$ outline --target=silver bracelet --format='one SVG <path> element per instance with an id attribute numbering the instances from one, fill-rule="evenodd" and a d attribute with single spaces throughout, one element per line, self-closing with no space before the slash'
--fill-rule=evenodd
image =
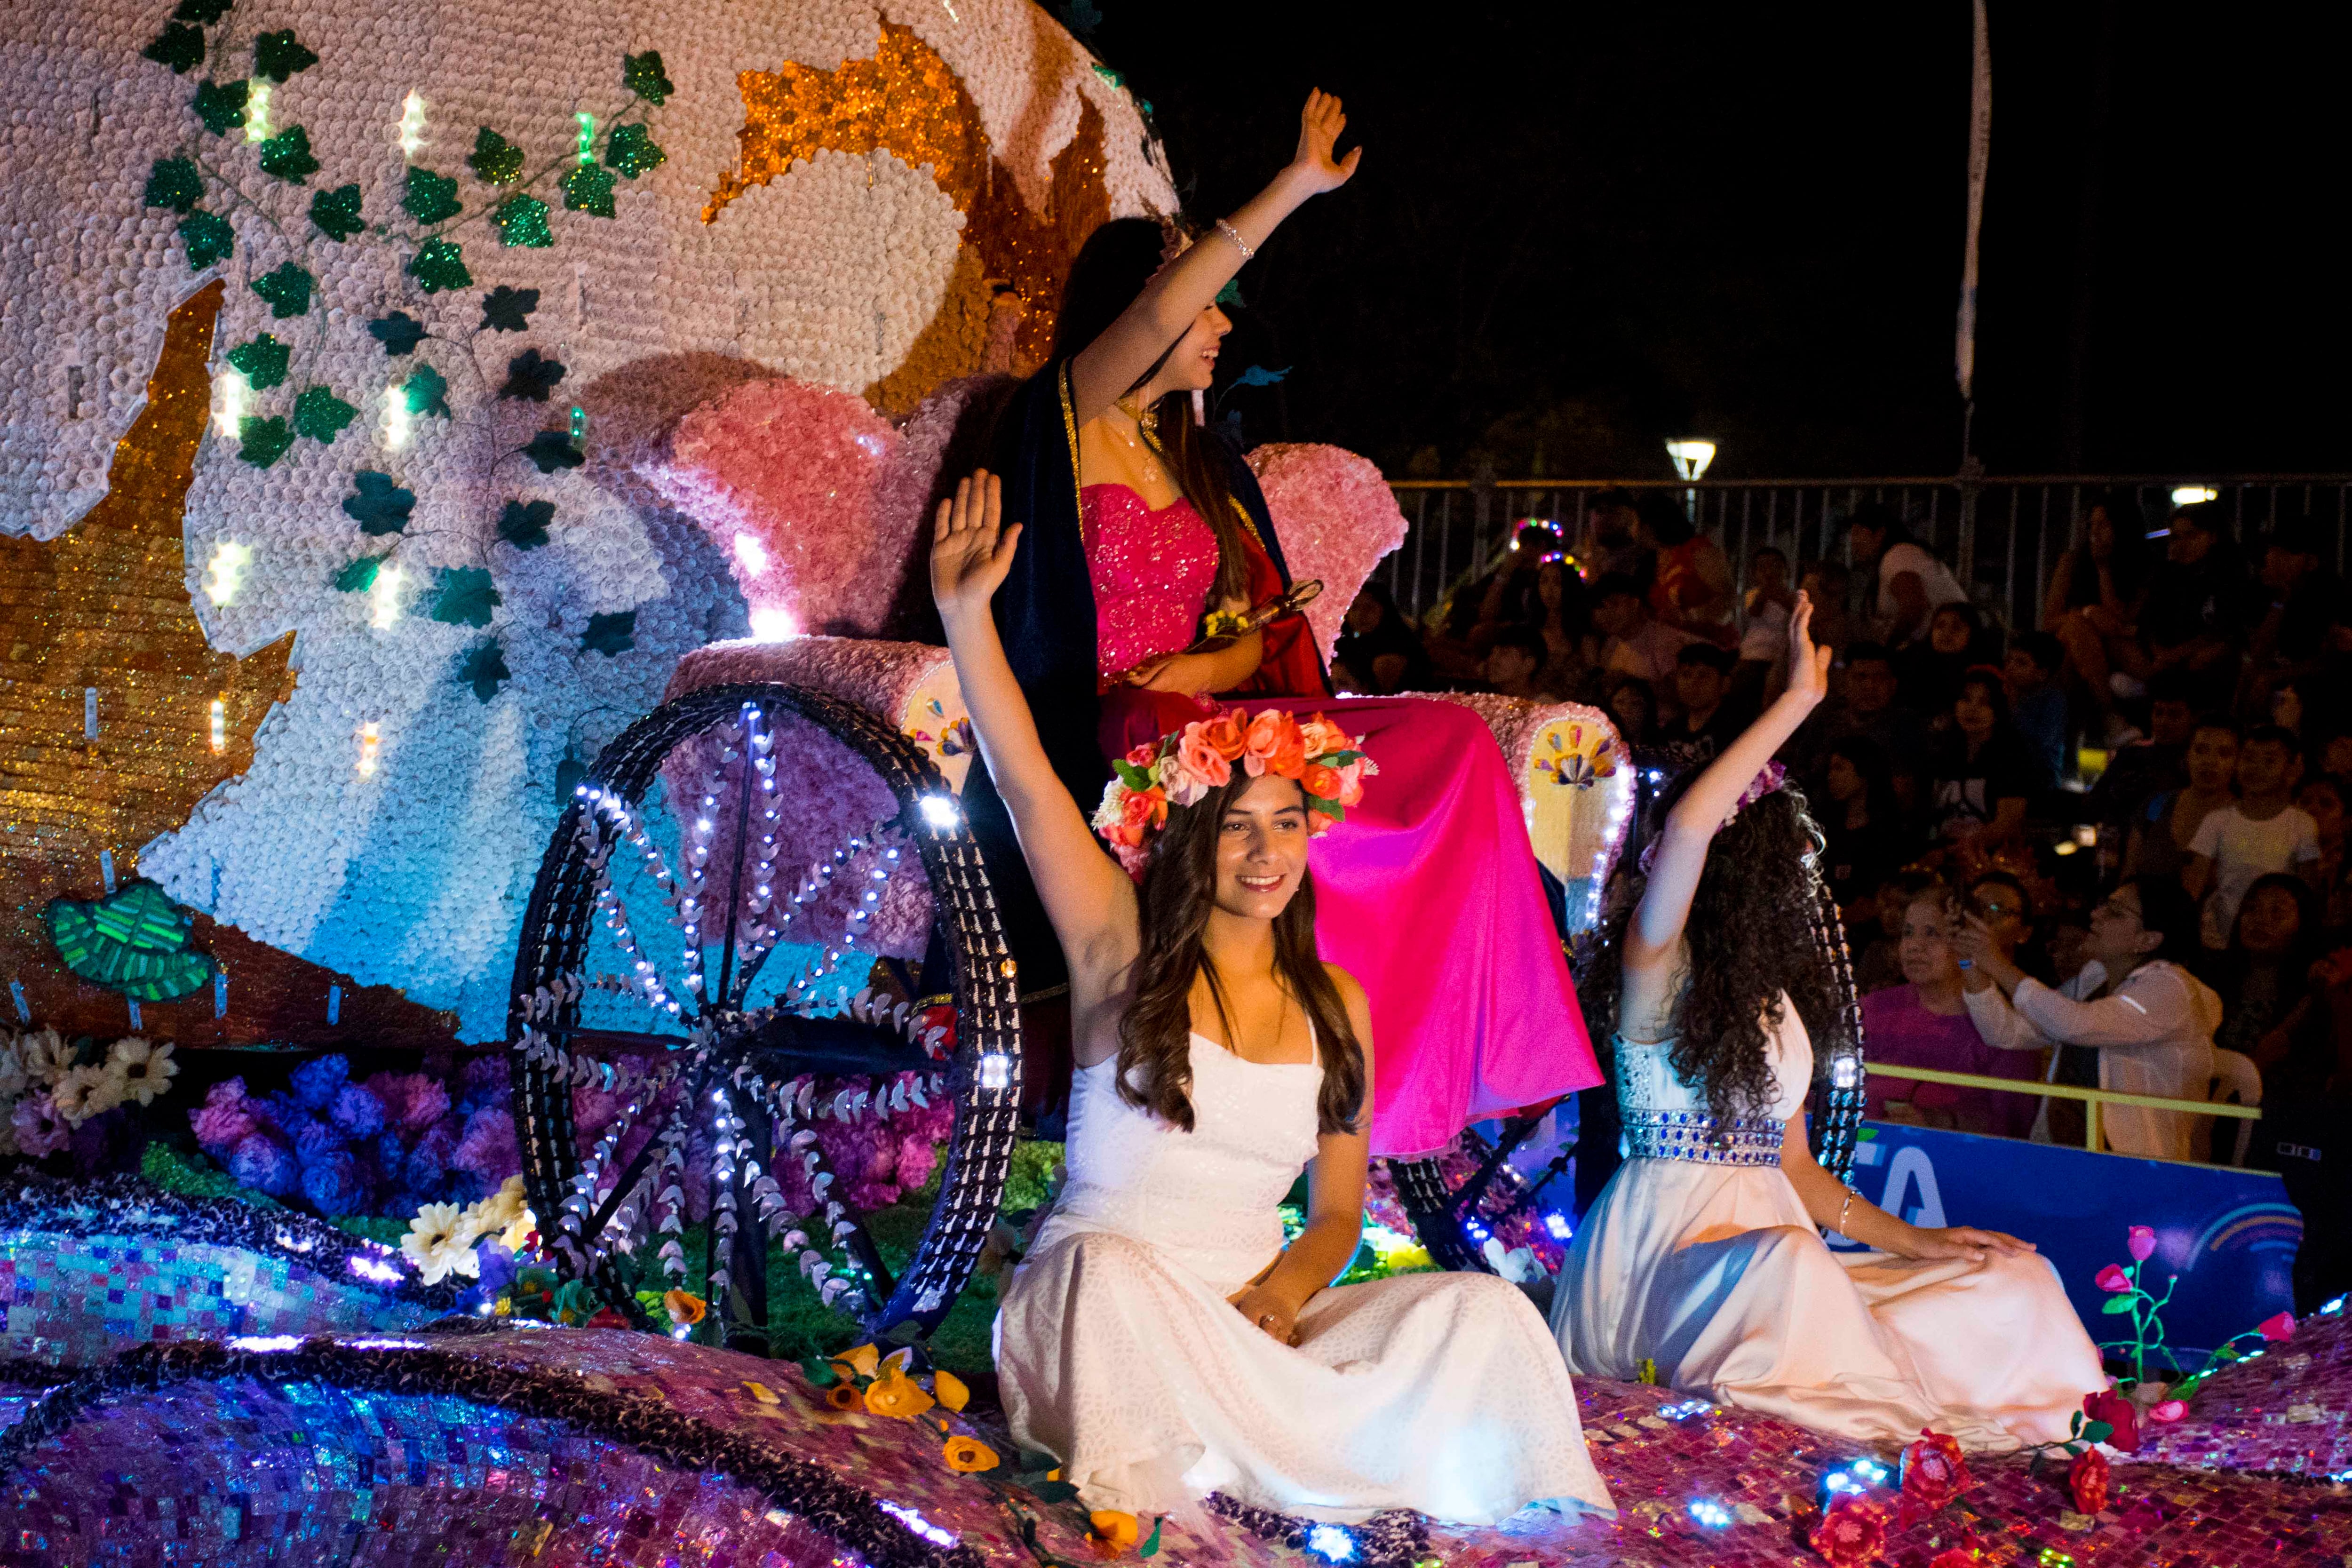
<path id="1" fill-rule="evenodd" d="M 1236 228 L 1227 219 L 1220 218 L 1214 224 L 1215 230 L 1231 242 L 1239 251 L 1244 262 L 1254 258 L 1255 249 L 1245 242 Z"/>

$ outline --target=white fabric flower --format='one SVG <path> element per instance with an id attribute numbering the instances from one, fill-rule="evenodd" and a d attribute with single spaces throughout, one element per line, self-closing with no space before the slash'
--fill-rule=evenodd
<path id="1" fill-rule="evenodd" d="M 29 1081 L 19 1047 L 19 1037 L 13 1033 L 0 1037 L 0 1110 L 4 1110 L 24 1092 Z"/>
<path id="2" fill-rule="evenodd" d="M 178 1074 L 181 1067 L 173 1058 L 173 1047 L 170 1043 L 155 1044 L 135 1035 L 115 1042 L 110 1052 L 109 1067 L 121 1075 L 123 1097 L 145 1106 L 171 1089 L 171 1079 Z"/>
<path id="3" fill-rule="evenodd" d="M 47 1088 L 54 1088 L 73 1069 L 76 1051 L 53 1027 L 26 1033 L 18 1037 L 17 1047 L 25 1074 L 29 1083 Z"/>
<path id="4" fill-rule="evenodd" d="M 120 1106 L 125 1098 L 125 1076 L 110 1064 L 78 1067 L 69 1070 L 54 1089 L 54 1103 L 58 1113 L 73 1126 Z"/>
<path id="5" fill-rule="evenodd" d="M 425 1205 L 412 1221 L 411 1230 L 401 1240 L 401 1253 L 416 1271 L 422 1284 L 437 1284 L 454 1270 L 473 1278 L 479 1274 L 473 1248 L 478 1233 L 471 1228 L 457 1205 L 444 1203 Z"/>

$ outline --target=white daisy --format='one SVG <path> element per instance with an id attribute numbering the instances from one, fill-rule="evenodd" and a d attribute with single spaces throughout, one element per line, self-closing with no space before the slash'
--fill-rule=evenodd
<path id="1" fill-rule="evenodd" d="M 125 1099 L 134 1099 L 142 1106 L 150 1105 L 158 1095 L 170 1091 L 172 1078 L 177 1075 L 181 1068 L 173 1058 L 173 1047 L 170 1043 L 153 1044 L 136 1035 L 116 1041 L 110 1050 L 109 1067 L 121 1072 Z"/>
<path id="2" fill-rule="evenodd" d="M 76 1050 L 53 1027 L 25 1033 L 18 1037 L 17 1047 L 23 1068 L 29 1081 L 43 1087 L 55 1087 L 75 1066 Z"/>
<path id="3" fill-rule="evenodd" d="M 123 1076 L 108 1067 L 86 1066 L 71 1068 L 52 1090 L 56 1110 L 73 1126 L 118 1107 L 125 1098 Z"/>
<path id="4" fill-rule="evenodd" d="M 438 1283 L 455 1269 L 470 1277 L 479 1273 L 473 1251 L 477 1235 L 457 1205 L 444 1203 L 425 1205 L 413 1220 L 409 1233 L 402 1237 L 401 1251 L 425 1285 Z"/>

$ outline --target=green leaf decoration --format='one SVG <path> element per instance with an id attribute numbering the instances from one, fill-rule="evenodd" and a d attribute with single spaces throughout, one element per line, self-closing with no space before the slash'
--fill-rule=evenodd
<path id="1" fill-rule="evenodd" d="M 142 52 L 143 58 L 165 66 L 176 75 L 182 74 L 204 60 L 206 47 L 203 33 L 195 27 L 173 21 Z"/>
<path id="2" fill-rule="evenodd" d="M 1075 1485 L 1066 1481 L 1041 1480 L 1024 1483 L 1024 1488 L 1042 1503 L 1056 1504 L 1076 1500 L 1079 1494 Z"/>
<path id="3" fill-rule="evenodd" d="M 388 356 L 400 357 L 409 355 L 426 334 L 423 325 L 404 312 L 394 311 L 369 321 L 366 331 L 383 345 Z"/>
<path id="4" fill-rule="evenodd" d="M 407 172 L 402 206 L 417 223 L 427 225 L 437 224 L 457 216 L 463 208 L 456 196 L 457 183 L 454 177 L 442 175 L 425 168 L 413 166 Z"/>
<path id="5" fill-rule="evenodd" d="M 341 501 L 342 510 L 360 523 L 362 533 L 373 536 L 404 532 L 416 500 L 413 491 L 395 485 L 390 476 L 376 470 L 361 470 L 353 476 L 354 493 Z"/>
<path id="6" fill-rule="evenodd" d="M 310 306 L 314 281 L 310 273 L 289 260 L 250 284 L 251 289 L 272 306 L 272 317 L 278 319 L 296 318 L 307 313 Z"/>
<path id="7" fill-rule="evenodd" d="M 1220 306 L 1244 307 L 1245 303 L 1238 285 L 1238 278 L 1228 280 L 1217 295 L 1214 302 Z"/>
<path id="8" fill-rule="evenodd" d="M 1150 1537 L 1138 1549 L 1138 1557 L 1148 1560 L 1157 1555 L 1161 1547 L 1161 1533 L 1165 1520 L 1155 1520 Z"/>
<path id="9" fill-rule="evenodd" d="M 210 981 L 215 968 L 209 956 L 188 948 L 191 918 L 152 882 L 137 878 L 105 898 L 94 901 L 53 900 L 43 910 L 42 921 L 65 963 L 75 974 L 142 1002 L 162 1002 L 194 994 Z"/>
<path id="10" fill-rule="evenodd" d="M 2102 1310 L 2104 1314 L 2114 1315 L 2131 1312 L 2135 1304 L 2135 1298 L 2128 1294 L 2110 1296 L 2104 1303 Z"/>
<path id="11" fill-rule="evenodd" d="M 508 198 L 494 210 L 490 220 L 498 229 L 502 243 L 509 247 L 539 248 L 551 246 L 555 242 L 548 223 L 549 208 L 544 202 L 527 195 L 518 194 Z"/>
<path id="12" fill-rule="evenodd" d="M 475 150 L 467 158 L 468 164 L 483 183 L 494 185 L 509 184 L 520 177 L 524 153 L 490 128 L 478 127 Z"/>
<path id="13" fill-rule="evenodd" d="M 650 140 L 648 128 L 640 122 L 615 127 L 609 137 L 605 158 L 606 164 L 633 179 L 659 166 L 667 160 L 665 152 Z"/>
<path id="14" fill-rule="evenodd" d="M 173 20 L 203 26 L 209 26 L 219 21 L 232 6 L 234 0 L 182 0 L 173 14 Z"/>
<path id="15" fill-rule="evenodd" d="M 518 290 L 501 284 L 486 295 L 483 303 L 482 328 L 518 332 L 527 330 L 528 318 L 538 307 L 541 292 L 536 289 Z"/>
<path id="16" fill-rule="evenodd" d="M 356 406 L 340 399 L 327 387 L 315 385 L 307 389 L 298 396 L 293 406 L 293 425 L 299 435 L 324 442 L 331 442 L 357 416 Z"/>
<path id="17" fill-rule="evenodd" d="M 404 396 L 409 414 L 419 416 L 452 417 L 446 399 L 447 381 L 432 365 L 419 362 L 404 384 Z"/>
<path id="18" fill-rule="evenodd" d="M 463 263 L 460 246 L 446 239 L 436 238 L 425 243 L 406 268 L 426 294 L 471 286 L 473 277 Z"/>
<path id="19" fill-rule="evenodd" d="M 225 84 L 216 84 L 208 80 L 199 85 L 192 107 L 209 132 L 217 136 L 245 125 L 248 95 L 248 82 L 243 79 Z"/>
<path id="20" fill-rule="evenodd" d="M 184 216 L 193 210 L 205 195 L 203 180 L 194 163 L 187 159 L 155 160 L 143 194 L 143 205 L 170 210 Z"/>
<path id="21" fill-rule="evenodd" d="M 190 213 L 178 226 L 178 231 L 184 242 L 192 271 L 198 271 L 231 257 L 234 250 L 234 230 L 226 220 L 214 214 L 199 210 Z"/>
<path id="22" fill-rule="evenodd" d="M 282 85 L 293 75 L 317 63 L 320 57 L 297 41 L 294 32 L 289 29 L 257 36 L 255 44 L 255 75 L 267 77 Z"/>
<path id="23" fill-rule="evenodd" d="M 2095 1444 L 2105 1441 L 2113 1435 L 2114 1428 L 2111 1424 L 2102 1421 L 2090 1421 L 2082 1426 L 2077 1434 L 2085 1443 Z"/>
<path id="24" fill-rule="evenodd" d="M 285 379 L 290 356 L 289 348 L 271 334 L 264 333 L 227 352 L 225 357 L 228 363 L 240 373 L 253 390 L 267 390 L 280 384 Z"/>
<path id="25" fill-rule="evenodd" d="M 437 622 L 479 627 L 488 625 L 492 612 L 502 601 L 486 567 L 443 568 L 439 574 L 439 586 L 430 617 Z"/>
<path id="26" fill-rule="evenodd" d="M 568 431 L 544 430 L 538 433 L 522 450 L 522 454 L 531 460 L 542 475 L 550 475 L 561 469 L 581 467 L 584 461 L 584 456 L 572 442 Z"/>
<path id="27" fill-rule="evenodd" d="M 259 162 L 264 173 L 298 184 L 304 184 L 320 166 L 311 151 L 306 129 L 299 124 L 264 141 L 260 146 Z"/>
<path id="28" fill-rule="evenodd" d="M 257 468 L 267 468 L 276 462 L 292 445 L 296 436 L 285 418 L 277 416 L 265 417 L 247 416 L 242 419 L 239 426 L 240 459 Z"/>
<path id="29" fill-rule="evenodd" d="M 593 164 L 577 164 L 567 173 L 561 181 L 566 209 L 607 218 L 616 216 L 613 200 L 614 176 L 610 171 Z"/>
<path id="30" fill-rule="evenodd" d="M 350 593 L 369 591 L 373 585 L 383 564 L 383 557 L 363 555 L 350 562 L 338 572 L 332 580 L 332 586 L 339 591 Z"/>
<path id="31" fill-rule="evenodd" d="M 503 398 L 525 398 L 545 404 L 552 390 L 565 376 L 567 367 L 559 361 L 543 357 L 536 348 L 530 348 L 509 361 L 509 377 L 498 395 Z"/>
<path id="32" fill-rule="evenodd" d="M 662 105 L 668 95 L 677 89 L 666 75 L 659 51 L 648 51 L 640 55 L 625 55 L 624 86 L 634 94 L 656 106 Z"/>
<path id="33" fill-rule="evenodd" d="M 618 613 L 592 615 L 583 637 L 582 646 L 584 650 L 600 652 L 610 658 L 635 647 L 634 632 L 636 612 L 631 610 Z"/>
<path id="34" fill-rule="evenodd" d="M 360 185 L 355 183 L 316 194 L 310 205 L 309 216 L 314 226 L 333 241 L 341 242 L 366 227 L 361 212 L 362 194 Z"/>
<path id="35" fill-rule="evenodd" d="M 486 704 L 495 697 L 501 686 L 512 679 L 497 639 L 491 639 L 473 648 L 458 667 L 457 679 L 460 684 L 470 686 L 478 702 Z"/>
<path id="36" fill-rule="evenodd" d="M 527 502 L 510 500 L 506 502 L 497 527 L 498 538 L 521 550 L 531 550 L 550 542 L 548 529 L 554 512 L 553 502 L 542 500 Z"/>
<path id="37" fill-rule="evenodd" d="M 841 1381 L 830 1360 L 817 1357 L 803 1359 L 798 1364 L 812 1386 L 821 1389 L 832 1387 Z"/>

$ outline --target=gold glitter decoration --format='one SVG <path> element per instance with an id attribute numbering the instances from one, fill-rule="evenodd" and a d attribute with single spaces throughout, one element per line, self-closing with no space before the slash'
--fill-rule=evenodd
<path id="1" fill-rule="evenodd" d="M 1086 101 L 1075 138 L 1053 161 L 1047 211 L 1031 213 L 1007 167 L 992 156 L 976 106 L 946 62 L 908 27 L 885 22 L 875 57 L 824 70 L 788 61 L 775 72 L 744 71 L 737 78 L 746 110 L 739 167 L 721 175 L 702 213 L 705 223 L 717 222 L 728 204 L 824 149 L 858 154 L 887 151 L 911 167 L 929 166 L 939 186 L 966 216 L 961 248 L 945 300 L 896 371 L 865 390 L 867 399 L 887 415 L 904 414 L 941 382 L 983 369 L 992 303 L 998 286 L 1010 287 L 1024 306 L 1013 370 L 1025 374 L 1042 363 L 1050 343 L 1055 313 L 1070 263 L 1085 238 L 1108 216 L 1101 114 Z M 1036 61 L 1038 75 L 1052 80 L 1069 61 L 1047 58 Z"/>
<path id="2" fill-rule="evenodd" d="M 214 281 L 173 311 L 143 412 L 116 447 L 107 496 L 68 532 L 50 542 L 0 535 L 0 978 L 23 984 L 36 1023 L 110 1039 L 131 1031 L 125 998 L 72 975 L 49 945 L 37 916 L 50 898 L 102 895 L 101 850 L 112 850 L 118 879 L 134 876 L 137 847 L 181 823 L 209 789 L 251 765 L 255 733 L 270 707 L 292 692 L 291 634 L 244 659 L 211 648 L 189 601 L 183 536 L 184 502 L 210 412 L 209 355 L 225 285 Z M 321 1041 L 349 1037 L 389 1043 L 450 1044 L 453 1020 L 413 1004 L 389 987 L 365 987 L 198 916 L 193 940 L 229 973 L 228 1016 L 215 1021 L 212 986 L 181 1001 L 143 1005 L 142 1032 L 188 1044 Z M 325 1026 L 326 987 L 342 984 L 341 1027 Z M 98 735 L 85 736 L 85 690 L 98 690 Z M 213 751 L 212 704 L 224 703 L 226 743 Z M 13 1012 L 0 1003 L 0 1024 L 14 1024 Z"/>

